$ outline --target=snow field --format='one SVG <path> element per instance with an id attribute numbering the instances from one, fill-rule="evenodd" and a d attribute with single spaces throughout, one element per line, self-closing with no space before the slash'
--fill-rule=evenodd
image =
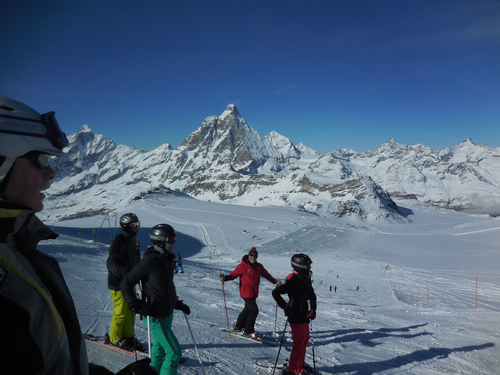
<path id="1" fill-rule="evenodd" d="M 175 250 L 183 255 L 185 273 L 174 276 L 178 294 L 192 309 L 189 320 L 206 374 L 267 374 L 266 369 L 254 366 L 256 360 L 275 363 L 279 347 L 231 337 L 219 328 L 228 327 L 221 284 L 216 275 L 232 271 L 252 245 L 259 249 L 259 260 L 274 277 L 283 279 L 291 270 L 289 262 L 291 255 L 298 251 L 307 253 L 313 260 L 313 280 L 318 299 L 317 319 L 312 322 L 312 339 L 308 348 L 306 362 L 313 364 L 312 343 L 314 348 L 316 368 L 323 374 L 496 374 L 500 366 L 500 329 L 498 323 L 499 270 L 500 258 L 497 251 L 499 221 L 494 219 L 412 207 L 411 224 L 397 224 L 381 227 L 352 227 L 336 219 L 328 219 L 283 208 L 257 208 L 217 204 L 173 197 L 134 201 L 131 206 L 119 208 L 118 213 L 135 212 L 141 220 L 139 239 L 145 251 L 150 227 L 160 222 L 171 223 L 179 234 Z M 56 230 L 64 235 L 41 246 L 41 250 L 54 256 L 59 260 L 74 298 L 83 332 L 103 335 L 111 321 L 112 305 L 106 282 L 107 274 L 105 264 L 110 235 L 102 228 L 95 243 L 88 233 L 102 223 L 103 216 L 56 224 Z M 280 339 L 286 319 L 280 309 L 276 317 L 276 306 L 271 294 L 273 285 L 262 278 L 258 303 L 260 311 L 256 327 L 258 333 L 271 337 L 276 330 Z M 185 355 L 192 358 L 179 368 L 179 374 L 202 374 L 184 317 L 175 311 L 174 329 Z M 231 327 L 243 306 L 236 280 L 224 284 L 229 320 Z M 283 362 L 292 349 L 289 328 L 279 362 Z M 144 323 L 136 320 L 136 334 L 143 343 L 148 342 Z M 430 308 L 425 304 L 422 290 L 428 283 L 430 292 Z M 478 309 L 474 305 L 475 276 L 479 279 Z M 118 361 L 106 364 L 116 371 L 127 363 Z M 418 294 L 418 303 L 409 303 L 408 296 Z M 399 299 L 394 290 L 407 296 Z M 337 285 L 337 292 L 329 290 Z"/>

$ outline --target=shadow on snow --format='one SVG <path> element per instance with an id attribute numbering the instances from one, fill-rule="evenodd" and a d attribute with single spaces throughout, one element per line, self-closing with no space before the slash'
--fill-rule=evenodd
<path id="1" fill-rule="evenodd" d="M 372 374 L 398 368 L 413 363 L 427 361 L 433 359 L 443 359 L 448 357 L 451 353 L 458 352 L 470 352 L 490 348 L 496 346 L 492 342 L 479 345 L 474 345 L 455 348 L 433 347 L 426 349 L 418 350 L 405 355 L 401 355 L 391 359 L 375 362 L 367 362 L 363 363 L 338 365 L 333 368 L 333 372 L 334 374 L 345 373 L 351 373 L 358 375 Z M 319 368 L 319 370 L 328 370 L 324 369 Z M 331 371 L 332 369 L 327 369 Z"/>
<path id="2" fill-rule="evenodd" d="M 427 325 L 427 323 L 423 324 L 399 328 L 383 328 L 376 330 L 359 328 L 359 329 L 334 330 L 332 331 L 314 331 L 314 338 L 322 341 L 315 342 L 315 346 L 322 346 L 334 343 L 359 342 L 366 346 L 374 347 L 381 344 L 373 341 L 373 340 L 391 337 L 404 338 L 408 339 L 425 335 L 433 335 L 428 332 L 422 332 L 414 334 L 400 334 L 403 332 L 408 332 L 413 329 L 421 328 Z M 321 340 L 321 337 L 330 338 L 328 339 Z"/>
<path id="3" fill-rule="evenodd" d="M 115 235 L 119 233 L 122 229 L 112 228 L 110 229 L 106 228 L 99 230 L 92 228 L 79 228 L 55 226 L 51 227 L 56 233 L 73 237 L 76 239 L 75 244 L 80 240 L 87 241 L 92 241 L 109 246 Z M 177 231 L 176 247 L 174 249 L 174 253 L 180 253 L 184 258 L 198 253 L 206 245 L 194 237 L 185 234 Z M 136 237 L 137 241 L 141 243 L 141 253 L 143 254 L 151 244 L 149 236 L 151 228 L 147 227 L 141 227 Z M 87 247 L 72 245 L 71 248 L 78 248 L 78 254 L 98 254 L 102 252 L 102 249 L 91 250 Z M 57 238 L 53 246 L 55 248 L 48 250 L 51 252 L 68 252 L 68 245 L 57 245 Z M 49 247 L 50 241 L 42 241 Z M 43 251 L 46 252 L 47 248 Z"/>

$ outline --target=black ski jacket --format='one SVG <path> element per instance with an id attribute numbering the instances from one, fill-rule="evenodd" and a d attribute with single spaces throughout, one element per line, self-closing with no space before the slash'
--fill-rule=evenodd
<path id="1" fill-rule="evenodd" d="M 109 290 L 120 291 L 120 283 L 125 274 L 133 268 L 140 261 L 140 249 L 136 240 L 136 234 L 132 234 L 122 230 L 113 240 L 110 246 L 109 255 L 107 260 L 108 278 L 108 286 Z"/>
<path id="2" fill-rule="evenodd" d="M 279 307 L 283 309 L 287 306 L 287 302 L 282 298 L 281 294 L 288 294 L 289 300 L 288 305 L 291 309 L 291 312 L 289 316 L 289 323 L 294 324 L 301 324 L 310 322 L 308 315 L 311 316 L 311 312 L 315 316 L 317 305 L 316 296 L 309 275 L 298 274 L 294 272 L 288 276 L 288 277 L 284 284 L 273 289 L 272 294 Z"/>
<path id="3" fill-rule="evenodd" d="M 166 254 L 159 251 L 152 247 L 149 247 L 144 256 L 136 266 L 128 273 L 123 278 L 120 284 L 121 291 L 126 302 L 133 311 L 142 315 L 148 315 L 154 317 L 167 317 L 172 313 L 178 301 L 176 290 L 173 280 L 174 276 L 175 259 L 175 255 L 171 253 Z M 142 299 L 138 299 L 136 294 L 132 288 L 140 281 L 142 281 Z"/>

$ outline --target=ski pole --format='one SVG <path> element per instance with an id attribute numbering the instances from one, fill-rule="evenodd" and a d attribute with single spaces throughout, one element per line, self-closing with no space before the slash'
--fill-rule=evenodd
<path id="1" fill-rule="evenodd" d="M 229 338 L 230 336 L 231 338 L 231 332 L 229 322 L 228 316 L 228 312 L 226 302 L 225 292 L 224 287 L 224 281 L 222 281 L 222 289 L 223 293 L 224 301 L 225 308 L 227 321 L 228 327 Z"/>
<path id="2" fill-rule="evenodd" d="M 282 336 L 280 344 L 278 353 L 273 370 L 273 375 L 274 375 L 276 369 L 280 354 L 281 349 L 283 344 L 284 338 L 288 323 L 288 317 L 287 317 L 284 330 Z"/>
<path id="3" fill-rule="evenodd" d="M 187 314 L 184 313 L 184 314 L 187 324 L 192 340 L 196 351 L 197 356 L 201 366 L 203 374 L 205 374 L 204 368 L 199 354 L 195 340 L 187 317 Z"/>
<path id="4" fill-rule="evenodd" d="M 148 351 L 149 357 L 151 360 L 151 340 L 150 323 L 150 317 L 148 314 L 147 319 L 148 337 Z"/>
<path id="5" fill-rule="evenodd" d="M 275 322 L 273 336 L 277 336 L 276 330 L 277 324 L 277 317 L 278 309 L 278 305 L 276 302 L 276 309 L 275 318 Z"/>
<path id="6" fill-rule="evenodd" d="M 315 358 L 314 345 L 313 337 L 313 333 L 312 320 L 310 323 L 310 335 L 312 347 L 313 365 L 314 374 L 316 374 Z"/>
<path id="7" fill-rule="evenodd" d="M 136 339 L 137 340 L 135 336 L 135 311 L 134 313 L 131 309 L 130 311 L 132 320 L 132 336 L 134 352 L 135 357 L 136 361 L 138 360 L 137 349 L 135 343 Z"/>

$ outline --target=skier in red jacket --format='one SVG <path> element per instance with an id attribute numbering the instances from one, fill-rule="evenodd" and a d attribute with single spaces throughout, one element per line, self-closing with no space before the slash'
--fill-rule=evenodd
<path id="1" fill-rule="evenodd" d="M 264 267 L 261 263 L 257 262 L 258 253 L 255 247 L 252 247 L 248 254 L 243 256 L 241 262 L 234 271 L 227 275 L 220 274 L 219 279 L 223 282 L 233 280 L 240 276 L 239 284 L 240 290 L 240 296 L 245 300 L 245 306 L 238 317 L 234 330 L 240 332 L 244 329 L 244 334 L 254 339 L 258 339 L 259 335 L 255 333 L 254 325 L 259 312 L 256 301 L 259 292 L 260 278 L 262 276 L 272 283 L 278 285 L 282 285 L 281 281 L 276 280 Z"/>

